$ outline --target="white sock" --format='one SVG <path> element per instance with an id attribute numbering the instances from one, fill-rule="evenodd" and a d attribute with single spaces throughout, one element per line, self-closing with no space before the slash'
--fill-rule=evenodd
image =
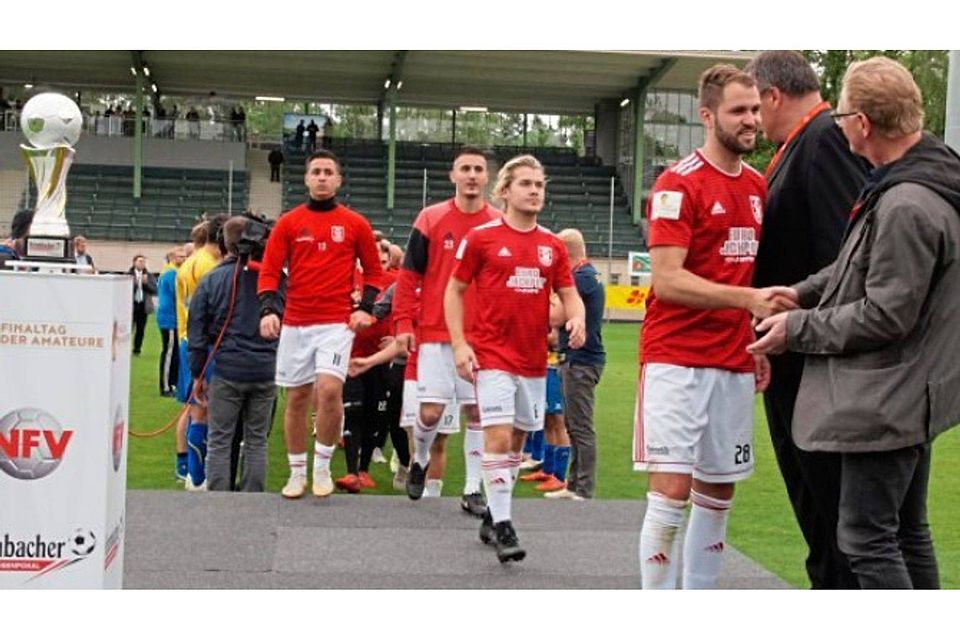
<path id="1" fill-rule="evenodd" d="M 492 519 L 495 523 L 511 519 L 511 502 L 513 483 L 512 471 L 513 465 L 512 454 L 500 454 L 484 453 L 482 460 L 482 472 L 483 482 Z"/>
<path id="2" fill-rule="evenodd" d="M 642 584 L 642 589 L 675 589 L 677 582 L 677 569 L 679 562 L 679 533 L 685 511 L 685 501 L 673 500 L 659 493 L 647 492 L 647 507 L 640 535 L 639 553 Z"/>
<path id="3" fill-rule="evenodd" d="M 427 479 L 425 483 L 425 489 L 424 487 L 423 497 L 440 497 L 441 495 L 443 484 L 443 480 L 439 479 Z"/>
<path id="4" fill-rule="evenodd" d="M 291 477 L 306 477 L 306 473 L 307 453 L 302 453 L 300 454 L 287 454 Z"/>
<path id="5" fill-rule="evenodd" d="M 522 452 L 510 452 L 511 472 L 511 480 L 513 484 L 515 484 L 519 475 L 519 469 L 522 462 Z"/>
<path id="6" fill-rule="evenodd" d="M 418 463 L 422 468 L 426 467 L 430 459 L 430 449 L 436 437 L 438 429 L 439 422 L 429 427 L 423 424 L 418 414 L 415 420 L 415 425 L 413 431 L 414 439 L 414 461 Z"/>
<path id="7" fill-rule="evenodd" d="M 482 474 L 481 470 L 484 442 L 484 434 L 479 424 L 468 422 L 464 438 L 465 482 L 463 494 L 466 495 L 480 492 L 481 488 Z"/>
<path id="8" fill-rule="evenodd" d="M 725 537 L 729 511 L 733 500 L 722 500 L 691 491 L 692 508 L 683 548 L 683 563 L 682 584 L 684 589 L 714 589 L 722 563 L 725 546 Z"/>
<path id="9" fill-rule="evenodd" d="M 314 475 L 316 475 L 318 470 L 326 470 L 328 473 L 330 468 L 330 463 L 336 448 L 336 445 L 328 446 L 324 445 L 318 441 L 315 440 L 313 465 Z"/>

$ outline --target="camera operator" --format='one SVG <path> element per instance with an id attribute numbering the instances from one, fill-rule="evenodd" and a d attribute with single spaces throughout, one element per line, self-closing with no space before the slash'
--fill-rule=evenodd
<path id="1" fill-rule="evenodd" d="M 267 225 L 251 217 L 234 216 L 223 225 L 220 250 L 225 252 L 226 258 L 201 281 L 190 304 L 188 327 L 189 345 L 189 363 L 196 400 L 207 405 L 209 426 L 206 471 L 208 491 L 230 491 L 231 463 L 231 447 L 238 423 L 243 425 L 244 459 L 239 491 L 264 492 L 267 472 L 267 442 L 276 390 L 274 379 L 276 364 L 277 341 L 261 338 L 257 285 L 258 273 L 250 267 L 249 258 L 260 259 L 269 231 Z M 223 335 L 215 352 L 216 368 L 208 386 L 202 374 L 209 353 L 222 331 Z M 282 280 L 277 293 L 281 306 L 285 297 L 285 281 Z"/>

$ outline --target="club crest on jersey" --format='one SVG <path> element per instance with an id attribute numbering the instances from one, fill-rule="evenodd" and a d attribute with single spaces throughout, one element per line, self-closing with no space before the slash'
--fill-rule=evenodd
<path id="1" fill-rule="evenodd" d="M 345 236 L 345 232 L 344 227 L 339 225 L 331 226 L 331 238 L 334 242 L 341 243 L 344 241 Z"/>
<path id="2" fill-rule="evenodd" d="M 538 245 L 538 256 L 540 264 L 546 267 L 550 267 L 553 263 L 553 252 L 552 247 L 546 246 Z"/>
<path id="3" fill-rule="evenodd" d="M 763 206 L 760 196 L 750 195 L 749 198 L 750 203 L 752 212 L 757 224 L 762 224 L 763 214 Z"/>
<path id="4" fill-rule="evenodd" d="M 454 250 L 455 241 L 453 235 L 449 232 L 447 232 L 443 239 L 443 246 L 444 250 Z"/>

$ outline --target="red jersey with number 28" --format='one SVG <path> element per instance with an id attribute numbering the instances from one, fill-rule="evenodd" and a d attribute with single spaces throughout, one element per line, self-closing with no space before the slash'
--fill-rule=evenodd
<path id="1" fill-rule="evenodd" d="M 549 332 L 549 298 L 551 291 L 574 286 L 569 259 L 565 246 L 554 234 L 539 225 L 528 231 L 521 231 L 511 227 L 503 218 L 474 229 L 467 234 L 457 252 L 458 263 L 452 276 L 464 283 L 476 282 L 477 292 L 477 316 L 470 342 L 481 369 L 492 369 L 526 377 L 542 377 L 546 375 L 547 336 Z"/>
<path id="2" fill-rule="evenodd" d="M 760 236 L 766 188 L 763 176 L 743 162 L 737 175 L 725 173 L 710 163 L 700 152 L 696 151 L 670 168 L 657 179 L 648 203 L 649 247 L 675 246 L 688 248 L 683 268 L 711 282 L 739 286 L 750 286 Z M 699 309 L 663 302 L 650 290 L 641 338 L 641 362 L 674 364 L 679 366 L 717 368 L 748 373 L 754 370 L 753 358 L 745 349 L 754 340 L 749 313 L 741 309 Z"/>

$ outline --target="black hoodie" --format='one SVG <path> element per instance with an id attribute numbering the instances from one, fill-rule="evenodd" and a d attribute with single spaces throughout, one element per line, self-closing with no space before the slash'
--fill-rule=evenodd
<path id="1" fill-rule="evenodd" d="M 919 184 L 932 190 L 946 200 L 960 216 L 960 156 L 955 151 L 929 132 L 924 132 L 919 142 L 912 147 L 899 159 L 889 164 L 878 167 L 869 178 L 858 200 L 861 204 L 854 219 L 875 206 L 878 199 L 889 189 L 898 184 L 906 182 Z"/>

